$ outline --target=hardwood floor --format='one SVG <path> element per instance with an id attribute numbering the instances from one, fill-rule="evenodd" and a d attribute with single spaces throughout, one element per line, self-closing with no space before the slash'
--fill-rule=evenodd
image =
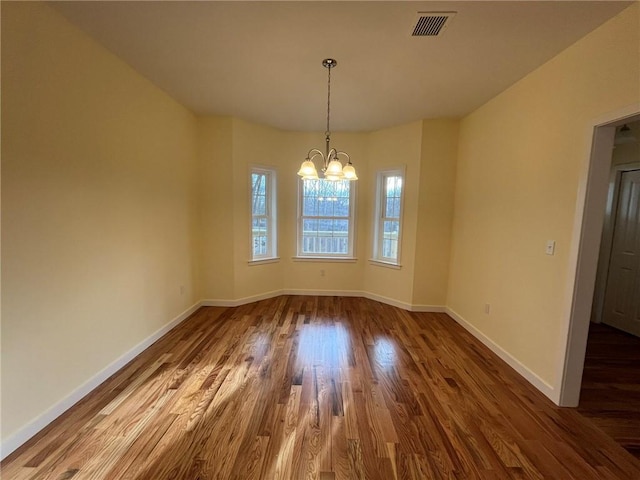
<path id="1" fill-rule="evenodd" d="M 146 351 L 2 463 L 2 479 L 270 479 L 436 479 L 463 478 L 640 479 L 640 462 L 574 409 L 559 409 L 446 315 L 409 312 L 362 298 L 284 296 L 235 308 L 204 307 Z"/>
<path id="2" fill-rule="evenodd" d="M 578 411 L 591 420 L 635 456 L 640 460 L 640 338 L 631 335 L 603 324 L 591 324 L 588 339 L 580 402 Z"/>

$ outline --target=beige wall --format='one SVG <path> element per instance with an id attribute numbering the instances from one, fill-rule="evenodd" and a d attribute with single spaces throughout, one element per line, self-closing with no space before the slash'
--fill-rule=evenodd
<path id="1" fill-rule="evenodd" d="M 195 270 L 197 213 L 195 192 L 196 142 L 194 116 L 43 4 L 2 2 L 2 415 L 2 437 L 3 441 L 196 302 Z"/>
<path id="2" fill-rule="evenodd" d="M 251 243 L 250 170 L 253 165 L 267 166 L 276 170 L 277 181 L 279 186 L 283 184 L 280 175 L 283 170 L 280 166 L 282 160 L 281 145 L 286 142 L 284 133 L 272 128 L 254 124 L 238 119 L 233 119 L 233 142 L 233 227 L 235 250 L 233 255 L 235 295 L 234 300 L 250 297 L 282 288 L 282 263 L 248 264 L 251 257 Z M 277 198 L 280 207 L 282 205 L 282 198 Z"/>
<path id="3" fill-rule="evenodd" d="M 569 250 L 572 242 L 578 185 L 590 152 L 586 136 L 588 128 L 597 117 L 640 101 L 639 72 L 640 44 L 639 5 L 635 4 L 572 46 L 464 119 L 461 125 L 457 171 L 452 256 L 447 304 L 465 320 L 554 389 L 558 387 L 558 366 L 562 361 L 566 344 L 564 309 L 573 272 L 569 271 Z M 552 239 L 557 242 L 555 256 L 545 255 L 545 242 Z M 492 304 L 490 314 L 484 314 L 484 303 Z"/>
<path id="4" fill-rule="evenodd" d="M 228 207 L 233 195 L 233 148 L 232 141 L 233 119 L 229 117 L 199 117 L 198 122 L 198 180 L 200 235 L 198 271 L 199 275 L 199 298 L 217 298 L 230 299 L 234 298 L 234 282 L 229 280 L 233 278 L 235 244 L 233 234 L 221 234 L 233 229 L 233 211 Z"/>
<path id="5" fill-rule="evenodd" d="M 456 167 L 459 123 L 457 119 L 424 120 L 422 128 L 421 165 L 417 208 L 418 214 L 418 224 L 415 236 L 416 246 L 412 304 L 424 306 L 444 306 L 446 302 L 450 257 Z"/>
<path id="6" fill-rule="evenodd" d="M 416 234 L 418 219 L 418 205 L 421 153 L 422 121 L 386 129 L 370 133 L 367 139 L 366 151 L 369 169 L 360 175 L 359 188 L 366 191 L 360 222 L 368 226 L 365 232 L 366 246 L 362 254 L 366 261 L 362 283 L 362 289 L 373 294 L 395 300 L 410 305 L 412 301 L 414 268 L 416 249 Z M 395 269 L 369 262 L 373 255 L 372 251 L 377 171 L 405 167 L 401 247 L 401 269 Z"/>

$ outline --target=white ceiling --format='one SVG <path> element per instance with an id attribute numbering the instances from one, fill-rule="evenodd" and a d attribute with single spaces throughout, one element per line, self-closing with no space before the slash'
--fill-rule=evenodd
<path id="1" fill-rule="evenodd" d="M 380 1 L 340 2 L 323 1 L 277 2 L 212 1 L 206 2 L 54 2 L 53 7 L 186 107 L 200 114 L 230 115 L 288 130 L 324 131 L 326 118 L 326 70 L 320 63 L 326 57 L 336 58 L 338 65 L 332 72 L 331 128 L 335 131 L 368 131 L 425 118 L 459 117 L 469 113 L 632 3 L 628 1 L 508 1 L 384 2 Z M 418 11 L 457 11 L 448 29 L 439 37 L 411 37 Z"/>

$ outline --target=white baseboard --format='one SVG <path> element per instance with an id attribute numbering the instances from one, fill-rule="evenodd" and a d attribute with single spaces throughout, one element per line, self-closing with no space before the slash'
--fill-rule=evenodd
<path id="1" fill-rule="evenodd" d="M 408 311 L 412 311 L 412 305 L 408 303 L 387 297 L 369 292 L 361 292 L 361 296 L 365 297 L 365 298 L 383 303 L 403 309 Z"/>
<path id="2" fill-rule="evenodd" d="M 282 290 L 276 290 L 266 293 L 249 296 L 234 300 L 218 299 L 208 299 L 200 301 L 202 306 L 235 307 L 258 301 L 276 297 L 282 295 L 290 295 L 327 296 L 334 296 L 355 297 L 364 296 L 362 291 L 327 290 L 315 290 L 293 289 L 284 289 Z"/>
<path id="3" fill-rule="evenodd" d="M 276 297 L 284 294 L 283 290 L 275 290 L 273 291 L 264 293 L 240 298 L 240 299 L 231 300 L 223 299 L 205 299 L 200 302 L 200 306 L 234 307 L 235 307 L 258 301 Z"/>
<path id="4" fill-rule="evenodd" d="M 361 292 L 362 296 L 369 299 L 397 307 L 408 311 L 417 312 L 423 312 L 444 313 L 446 309 L 446 306 L 428 305 L 414 304 L 401 301 L 380 295 L 369 292 Z"/>
<path id="5" fill-rule="evenodd" d="M 187 318 L 201 306 L 200 301 L 183 312 L 168 323 L 125 353 L 92 377 L 61 400 L 17 431 L 7 437 L 0 447 L 0 461 L 6 457 L 74 405 L 111 376 L 164 335 Z"/>
<path id="6" fill-rule="evenodd" d="M 414 304 L 410 310 L 414 312 L 429 313 L 446 313 L 446 307 L 437 305 L 427 305 Z"/>
<path id="7" fill-rule="evenodd" d="M 559 399 L 556 390 L 550 385 L 525 366 L 518 360 L 493 341 L 451 308 L 447 307 L 445 312 L 465 329 L 497 355 L 537 389 L 552 401 L 558 405 Z"/>
<path id="8" fill-rule="evenodd" d="M 446 313 L 446 307 L 437 305 L 427 305 L 414 304 L 410 310 L 414 312 L 429 313 Z"/>
<path id="9" fill-rule="evenodd" d="M 355 297 L 360 297 L 364 296 L 363 291 L 353 290 L 334 290 L 296 289 L 286 289 L 282 291 L 282 294 L 287 295 L 294 295 L 317 296 L 332 296 Z"/>
<path id="10" fill-rule="evenodd" d="M 446 312 L 446 306 L 424 305 L 415 305 L 369 292 L 357 290 L 329 290 L 307 289 L 284 289 L 269 292 L 262 294 L 245 297 L 235 300 L 211 299 L 201 301 L 202 306 L 236 307 L 257 301 L 276 297 L 280 295 L 294 295 L 325 296 L 362 297 L 414 312 L 435 312 L 442 313 Z"/>

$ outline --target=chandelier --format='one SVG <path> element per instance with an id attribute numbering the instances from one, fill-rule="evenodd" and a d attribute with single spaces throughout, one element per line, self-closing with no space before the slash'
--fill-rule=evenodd
<path id="1" fill-rule="evenodd" d="M 342 180 L 357 180 L 357 176 L 348 154 L 330 147 L 330 91 L 331 71 L 337 64 L 336 60 L 330 58 L 323 60 L 322 65 L 328 69 L 327 106 L 327 116 L 325 136 L 325 153 L 315 148 L 309 151 L 306 158 L 303 162 L 297 174 L 304 179 L 319 179 L 318 174 L 313 160 L 317 157 L 322 158 L 322 166 L 321 170 L 325 179 L 333 181 Z M 346 157 L 346 163 L 344 166 L 339 159 L 339 155 Z"/>

